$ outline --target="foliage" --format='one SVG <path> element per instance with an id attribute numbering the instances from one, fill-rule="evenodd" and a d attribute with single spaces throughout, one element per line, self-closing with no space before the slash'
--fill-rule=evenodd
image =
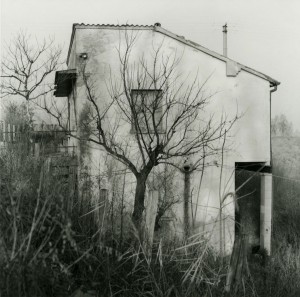
<path id="1" fill-rule="evenodd" d="M 16 125 L 26 125 L 30 126 L 32 117 L 33 117 L 33 110 L 29 109 L 29 116 L 28 118 L 27 108 L 25 104 L 24 103 L 20 104 L 13 103 L 11 102 L 6 106 L 4 114 L 5 114 L 4 120 L 8 123 Z"/>
<path id="2" fill-rule="evenodd" d="M 292 244 L 297 239 L 300 226 L 300 218 L 299 214 L 300 210 L 300 202 L 299 198 L 300 192 L 300 171 L 299 167 L 300 161 L 300 138 L 290 138 L 282 137 L 273 139 L 273 164 L 274 170 L 273 169 L 274 182 L 274 207 L 275 211 L 274 216 L 275 224 L 274 235 L 285 239 L 288 244 Z"/>
<path id="3" fill-rule="evenodd" d="M 287 137 L 277 137 L 272 139 L 273 155 L 274 208 L 273 213 L 273 251 L 268 272 L 270 276 L 269 292 L 270 296 L 299 296 L 300 292 L 300 256 L 299 252 L 300 242 L 299 232 L 300 226 L 300 172 L 299 168 L 300 162 L 300 137 L 295 137 L 291 138 Z"/>
<path id="4" fill-rule="evenodd" d="M 293 133 L 293 126 L 291 121 L 290 123 L 284 114 L 279 114 L 281 115 L 276 115 L 275 118 L 272 119 L 271 124 L 271 130 L 272 136 L 291 136 Z"/>

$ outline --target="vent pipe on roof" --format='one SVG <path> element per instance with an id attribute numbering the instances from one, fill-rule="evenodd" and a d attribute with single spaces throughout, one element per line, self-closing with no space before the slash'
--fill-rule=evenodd
<path id="1" fill-rule="evenodd" d="M 223 27 L 223 54 L 226 58 L 227 56 L 227 22 Z"/>

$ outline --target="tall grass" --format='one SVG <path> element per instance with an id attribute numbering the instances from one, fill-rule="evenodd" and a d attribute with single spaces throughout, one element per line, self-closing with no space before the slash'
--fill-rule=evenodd
<path id="1" fill-rule="evenodd" d="M 266 296 L 300 296 L 300 198 L 300 157 L 299 153 L 300 145 L 300 138 L 292 137 L 277 137 L 273 139 L 273 197 L 274 201 L 273 206 L 273 222 L 272 245 L 272 253 L 267 266 L 267 281 Z"/>
<path id="2" fill-rule="evenodd" d="M 1 164 L 0 237 L 0 282 L 1 296 L 68 296 L 77 289 L 88 291 L 96 296 L 193 296 L 201 294 L 203 296 L 215 296 L 221 289 L 220 284 L 225 281 L 225 269 L 219 265 L 220 259 L 203 238 L 195 236 L 185 243 L 173 242 L 159 242 L 154 245 L 152 256 L 144 252 L 142 244 L 132 246 L 132 236 L 122 236 L 122 244 L 118 243 L 120 236 L 108 227 L 100 242 L 96 226 L 93 235 L 86 231 L 86 227 L 81 222 L 77 198 L 70 189 L 70 181 L 51 167 L 51 159 L 33 157 L 28 150 L 24 151 L 22 144 L 11 144 L 1 151 L 0 160 Z M 110 218 L 114 219 L 108 212 L 107 224 L 111 224 Z M 124 216 L 130 217 L 125 211 Z"/>
<path id="3" fill-rule="evenodd" d="M 15 145 L 1 151 L 0 160 L 1 171 L 0 182 L 1 191 L 0 208 L 0 281 L 1 297 L 20 296 L 69 296 L 78 289 L 90 296 L 189 296 L 226 296 L 224 291 L 229 262 L 229 258 L 221 258 L 216 251 L 211 248 L 206 238 L 201 235 L 194 235 L 184 242 L 177 239 L 162 239 L 155 242 L 151 254 L 144 252 L 142 244 L 132 244 L 136 238 L 133 229 L 132 233 L 127 232 L 130 225 L 130 214 L 122 208 L 123 219 L 118 219 L 108 211 L 106 221 L 107 226 L 114 224 L 114 228 L 107 228 L 99 239 L 98 226 L 87 226 L 82 217 L 76 196 L 70 189 L 70 180 L 60 175 L 58 171 L 52 169 L 50 160 L 33 157 L 19 145 Z M 279 179 L 275 184 L 273 251 L 270 259 L 263 254 L 248 256 L 250 275 L 245 278 L 236 294 L 230 293 L 229 296 L 271 296 L 299 296 L 300 270 L 300 243 L 298 231 L 300 227 L 298 200 L 299 187 L 288 179 Z M 288 174 L 283 163 L 275 163 L 274 174 L 280 176 Z M 120 221 L 124 226 L 124 234 L 120 235 Z M 120 210 L 121 205 L 114 201 L 114 207 Z M 93 231 L 86 233 L 87 228 Z"/>
<path id="4" fill-rule="evenodd" d="M 67 182 L 60 176 L 54 175 L 50 167 L 50 159 L 37 159 L 30 154 L 28 150 L 23 150 L 27 143 L 10 144 L 6 147 L 1 149 L 0 162 L 1 171 L 0 182 L 1 191 L 0 210 L 0 276 L 1 281 L 0 285 L 2 296 L 51 296 L 55 290 L 62 289 L 61 282 L 68 277 L 65 260 L 69 257 L 69 251 L 76 251 L 76 244 L 73 237 L 72 223 L 68 215 L 69 191 Z"/>

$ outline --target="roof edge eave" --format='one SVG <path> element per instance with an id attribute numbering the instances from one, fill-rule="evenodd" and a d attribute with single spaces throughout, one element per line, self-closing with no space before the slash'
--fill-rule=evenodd
<path id="1" fill-rule="evenodd" d="M 236 61 L 222 55 L 204 47 L 192 41 L 186 39 L 182 36 L 179 36 L 163 28 L 159 27 L 155 27 L 155 30 L 160 33 L 170 37 L 179 41 L 189 46 L 194 48 L 211 56 L 225 62 L 231 61 L 237 63 L 238 66 L 243 70 L 254 75 L 266 80 L 270 82 L 271 85 L 280 85 L 280 82 L 267 75 L 252 68 L 242 64 Z"/>
<path id="2" fill-rule="evenodd" d="M 211 50 L 204 47 L 192 41 L 186 39 L 182 36 L 177 35 L 165 29 L 160 26 L 154 25 L 128 25 L 130 24 L 122 25 L 100 24 L 94 24 L 74 23 L 72 27 L 72 31 L 70 43 L 68 52 L 67 61 L 67 65 L 69 64 L 69 60 L 74 39 L 75 31 L 77 29 L 103 28 L 108 29 L 123 29 L 146 30 L 152 30 L 160 33 L 176 40 L 187 45 L 207 54 L 213 57 L 225 62 L 232 61 L 238 64 L 240 69 L 259 77 L 266 80 L 270 82 L 271 86 L 276 86 L 280 85 L 280 82 L 261 72 L 237 62 L 237 61 L 231 59 Z"/>

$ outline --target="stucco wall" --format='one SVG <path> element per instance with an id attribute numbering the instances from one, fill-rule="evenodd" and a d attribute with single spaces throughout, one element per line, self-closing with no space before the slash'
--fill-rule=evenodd
<path id="1" fill-rule="evenodd" d="M 213 230 L 212 239 L 217 245 L 220 225 L 212 223 L 218 220 L 220 199 L 230 192 L 234 192 L 234 170 L 235 162 L 270 162 L 270 123 L 269 82 L 243 70 L 235 77 L 226 77 L 226 63 L 160 33 L 149 30 L 135 30 L 133 34 L 138 34 L 131 55 L 131 62 L 137 61 L 143 54 L 146 60 L 151 59 L 152 49 L 162 45 L 163 55 L 167 56 L 176 52 L 177 57 L 181 57 L 176 71 L 191 82 L 197 74 L 200 83 L 208 79 L 205 89 L 207 95 L 213 95 L 203 117 L 213 114 L 216 120 L 225 115 L 230 119 L 238 113 L 240 117 L 228 135 L 226 143 L 230 149 L 224 156 L 223 167 L 219 156 L 211 160 L 212 166 L 206 168 L 200 190 L 199 185 L 201 172 L 193 172 L 192 177 L 192 195 L 194 206 L 198 203 L 196 230 L 203 231 L 203 222 L 209 223 L 206 228 Z M 124 44 L 120 44 L 120 38 L 124 41 L 124 31 L 116 28 L 107 28 L 103 29 L 76 29 L 69 60 L 69 69 L 79 68 L 82 63 L 86 63 L 86 72 L 94 79 L 100 108 L 105 105 L 109 97 L 107 86 L 110 80 L 116 81 L 120 79 L 120 65 L 117 50 L 121 45 L 121 51 L 124 51 Z M 82 158 L 82 163 L 89 164 L 92 175 L 98 175 L 105 172 L 106 153 L 99 147 L 89 144 L 87 150 L 82 149 L 82 153 L 88 151 Z M 227 250 L 232 246 L 234 235 L 234 208 L 232 197 L 228 197 L 226 204 L 223 208 L 223 215 Z M 74 95 L 78 121 L 84 109 L 86 94 L 85 88 L 79 77 Z M 175 232 L 182 233 L 182 205 L 178 205 L 174 210 L 178 218 L 175 224 Z M 119 130 L 119 137 L 132 137 L 129 132 L 130 126 L 122 123 L 123 128 Z M 82 53 L 88 53 L 88 59 L 84 62 L 78 57 Z M 113 122 L 117 116 L 112 111 L 109 115 L 109 121 Z M 132 148 L 132 154 L 136 154 L 137 149 Z M 127 197 L 133 203 L 131 194 Z M 128 191 L 132 191 L 132 187 L 128 187 Z M 133 175 L 129 179 L 134 180 Z"/>

